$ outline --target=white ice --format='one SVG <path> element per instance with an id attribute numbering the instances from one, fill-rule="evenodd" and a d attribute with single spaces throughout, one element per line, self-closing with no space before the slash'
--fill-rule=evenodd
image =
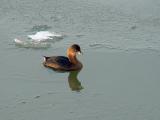
<path id="1" fill-rule="evenodd" d="M 44 31 L 39 31 L 41 32 L 37 32 L 37 33 L 32 35 L 28 35 L 28 39 L 29 38 L 33 40 L 40 41 L 44 41 L 49 39 L 53 39 L 53 37 L 61 37 L 63 36 L 54 32 Z"/>

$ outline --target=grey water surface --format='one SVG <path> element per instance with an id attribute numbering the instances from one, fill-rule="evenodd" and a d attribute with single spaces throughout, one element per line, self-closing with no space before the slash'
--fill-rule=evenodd
<path id="1" fill-rule="evenodd" d="M 160 120 L 160 73 L 160 13 L 160 0 L 69 0 L 1 0 L 0 3 L 0 88 L 0 120 L 78 120 Z M 84 67 L 80 72 L 62 73 L 56 72 L 50 69 L 45 68 L 42 64 L 43 60 L 43 55 L 66 55 L 66 51 L 67 47 L 74 43 L 80 44 L 84 55 L 77 58 L 82 62 Z M 27 40 L 27 35 L 34 34 L 39 31 L 49 31 L 56 32 L 64 36 L 60 39 L 54 38 L 53 41 L 48 41 L 49 46 L 37 46 L 31 45 L 27 46 L 18 46 L 14 43 L 14 39 L 18 38 L 23 40 Z"/>

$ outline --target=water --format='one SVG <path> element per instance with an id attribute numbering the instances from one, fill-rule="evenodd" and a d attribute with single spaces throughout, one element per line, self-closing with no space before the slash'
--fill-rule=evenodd
<path id="1" fill-rule="evenodd" d="M 66 120 L 84 119 L 91 120 L 103 119 L 116 120 L 160 120 L 160 112 L 159 77 L 160 66 L 159 59 L 160 43 L 159 39 L 160 25 L 160 17 L 159 13 L 160 9 L 158 0 L 134 0 L 123 0 L 119 1 L 115 0 L 70 0 L 66 1 L 58 0 L 8 0 L 2 0 L 0 3 L 0 53 L 1 57 L 0 62 L 1 67 L 0 72 L 0 118 L 7 120 L 15 120 L 19 119 L 26 120 L 36 120 L 34 119 L 45 120 L 55 119 Z M 78 73 L 58 73 L 46 68 L 42 66 L 43 55 L 65 55 L 67 47 L 73 43 L 78 43 L 82 48 L 84 55 L 78 57 L 83 64 L 84 68 Z M 35 45 L 31 42 L 19 46 L 14 41 L 15 38 L 28 42 L 27 35 L 35 34 L 40 31 L 52 31 L 64 36 L 60 39 L 54 38 L 50 41 L 40 43 Z"/>

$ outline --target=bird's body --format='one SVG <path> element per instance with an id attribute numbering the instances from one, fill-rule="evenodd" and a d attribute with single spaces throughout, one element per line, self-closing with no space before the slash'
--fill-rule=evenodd
<path id="1" fill-rule="evenodd" d="M 63 56 L 54 56 L 48 57 L 44 56 L 45 59 L 44 60 L 43 65 L 50 68 L 53 68 L 54 70 L 67 71 L 80 70 L 82 67 L 82 63 L 77 60 L 76 55 L 76 54 L 81 52 L 79 45 L 73 44 L 75 45 L 72 45 L 69 49 L 68 47 L 67 53 L 67 57 Z"/>

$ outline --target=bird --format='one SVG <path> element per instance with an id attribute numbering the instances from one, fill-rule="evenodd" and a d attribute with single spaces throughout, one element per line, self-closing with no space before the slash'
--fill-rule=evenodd
<path id="1" fill-rule="evenodd" d="M 80 46 L 78 44 L 74 44 L 70 46 L 67 50 L 67 56 L 53 56 L 47 57 L 49 56 L 44 56 L 44 60 L 43 65 L 46 67 L 54 69 L 52 70 L 65 71 L 70 71 L 81 70 L 83 66 L 83 64 L 78 60 L 76 56 L 78 55 L 76 54 L 82 54 Z"/>

